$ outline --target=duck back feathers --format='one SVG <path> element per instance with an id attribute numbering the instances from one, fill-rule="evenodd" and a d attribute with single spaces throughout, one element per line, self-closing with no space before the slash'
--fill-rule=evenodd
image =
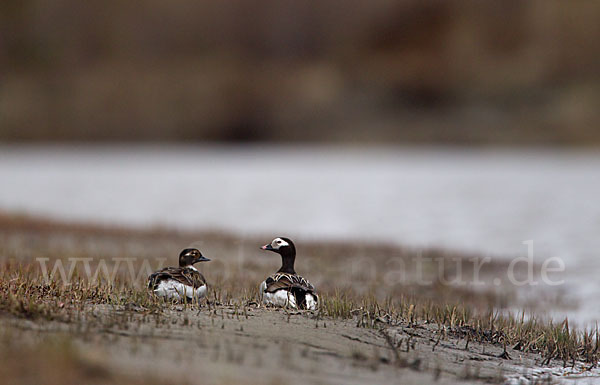
<path id="1" fill-rule="evenodd" d="M 199 271 L 192 267 L 167 267 L 151 274 L 149 278 L 149 289 L 155 290 L 160 282 L 166 280 L 174 280 L 184 285 L 196 288 L 206 285 L 206 281 L 203 275 Z"/>
<path id="2" fill-rule="evenodd" d="M 304 278 L 296 274 L 282 273 L 278 272 L 268 277 L 264 282 L 262 289 L 263 297 L 263 301 L 271 299 L 271 302 L 281 302 L 281 299 L 276 298 L 279 292 L 284 293 L 286 292 L 290 294 L 287 299 L 289 306 L 299 308 L 313 310 L 316 308 L 317 297 L 315 291 L 314 286 Z M 279 306 L 283 306 L 277 303 L 271 303 Z"/>

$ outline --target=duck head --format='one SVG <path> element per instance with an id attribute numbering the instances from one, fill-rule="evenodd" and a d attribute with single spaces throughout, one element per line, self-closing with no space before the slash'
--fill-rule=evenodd
<path id="1" fill-rule="evenodd" d="M 294 268 L 294 264 L 296 253 L 295 245 L 289 238 L 283 237 L 276 237 L 272 242 L 261 247 L 262 250 L 272 251 L 281 255 L 282 259 L 282 266 L 279 272 L 283 272 L 288 273 L 295 274 Z"/>
<path id="2" fill-rule="evenodd" d="M 204 257 L 198 249 L 192 248 L 187 248 L 182 251 L 179 256 L 179 263 L 180 267 L 192 266 L 194 264 L 198 262 L 209 261 L 211 260 L 205 257 Z"/>

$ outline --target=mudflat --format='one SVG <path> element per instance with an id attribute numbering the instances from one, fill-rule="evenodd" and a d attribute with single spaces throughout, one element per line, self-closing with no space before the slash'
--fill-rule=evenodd
<path id="1" fill-rule="evenodd" d="M 499 302 L 511 307 L 510 296 L 435 282 L 426 286 L 389 282 L 388 261 L 406 261 L 400 265 L 411 272 L 415 251 L 385 245 L 302 242 L 296 268 L 318 286 L 321 304 L 317 311 L 267 308 L 257 303 L 259 282 L 278 267 L 278 257 L 258 250 L 263 239 L 239 239 L 225 233 L 184 233 L 161 229 L 129 229 L 67 223 L 0 214 L 0 377 L 12 384 L 186 384 L 273 384 L 278 383 L 355 384 L 400 383 L 404 384 L 517 383 L 521 381 L 555 381 L 570 377 L 598 379 L 597 365 L 600 348 L 598 332 L 570 329 L 568 322 L 554 323 L 502 315 L 496 311 Z M 198 266 L 209 280 L 209 296 L 199 303 L 181 304 L 165 302 L 153 296 L 145 287 L 146 269 L 175 263 L 179 249 L 193 245 L 214 261 Z M 471 258 L 437 250 L 419 251 L 431 262 L 444 259 Z M 422 271 L 437 272 L 438 266 L 446 266 L 445 278 L 452 273 L 453 264 L 424 266 Z M 491 263 L 480 272 L 484 278 L 503 266 Z M 347 260 L 357 264 L 349 274 L 339 270 Z"/>
<path id="2" fill-rule="evenodd" d="M 62 314 L 72 321 L 30 321 L 4 315 L 0 317 L 5 345 L 9 351 L 15 349 L 26 358 L 33 352 L 34 359 L 40 345 L 52 346 L 58 341 L 67 341 L 77 351 L 78 359 L 93 367 L 101 368 L 99 381 L 113 379 L 117 376 L 144 378 L 159 382 L 218 384 L 261 383 L 274 384 L 283 381 L 293 384 L 309 383 L 340 384 L 428 383 L 455 384 L 479 381 L 502 383 L 507 377 L 519 375 L 527 368 L 536 367 L 537 357 L 507 348 L 506 356 L 502 345 L 470 342 L 467 332 L 462 337 L 449 330 L 444 334 L 436 325 L 403 323 L 392 325 L 376 320 L 372 327 L 358 327 L 355 319 L 341 320 L 319 317 L 318 313 L 259 308 L 253 304 L 242 309 L 232 306 L 202 307 L 175 305 L 159 314 L 152 314 L 135 305 L 125 306 L 95 305 L 73 314 Z M 12 372 L 17 379 L 21 374 Z"/>

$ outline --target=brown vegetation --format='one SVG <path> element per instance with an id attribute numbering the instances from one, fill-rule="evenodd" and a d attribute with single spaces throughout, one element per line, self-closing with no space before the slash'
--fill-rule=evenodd
<path id="1" fill-rule="evenodd" d="M 596 47 L 600 32 L 596 18 L 600 5 L 591 1 L 389 1 L 349 2 L 336 0 L 299 2 L 190 1 L 166 2 L 74 1 L 4 0 L 0 5 L 0 69 L 3 78 L 0 93 L 0 141 L 118 140 L 247 141 L 253 140 L 492 144 L 536 143 L 545 144 L 597 144 L 600 100 L 600 53 Z"/>
<path id="2" fill-rule="evenodd" d="M 0 317 L 9 353 L 0 362 L 0 373 L 22 384 L 35 383 L 43 376 L 73 384 L 85 377 L 87 383 L 119 383 L 130 377 L 138 380 L 154 370 L 127 376 L 122 369 L 142 366 L 134 360 L 149 359 L 172 370 L 179 364 L 171 359 L 191 349 L 201 364 L 196 370 L 211 372 L 210 366 L 232 365 L 240 370 L 233 378 L 248 370 L 267 371 L 276 378 L 281 368 L 261 361 L 259 368 L 248 364 L 249 357 L 280 357 L 282 350 L 267 350 L 261 343 L 292 345 L 296 368 L 318 366 L 321 379 L 338 378 L 327 369 L 349 363 L 372 381 L 383 381 L 397 370 L 409 371 L 415 376 L 439 376 L 456 381 L 477 379 L 496 382 L 527 367 L 570 367 L 579 372 L 593 369 L 600 358 L 599 330 L 573 330 L 567 321 L 554 323 L 530 317 L 501 314 L 497 309 L 512 299 L 497 293 L 437 283 L 429 285 L 385 285 L 385 260 L 391 256 L 410 260 L 416 251 L 385 245 L 300 242 L 297 268 L 318 286 L 321 297 L 320 310 L 313 312 L 277 311 L 260 308 L 257 302 L 257 283 L 278 266 L 277 258 L 259 251 L 260 239 L 239 239 L 227 234 L 187 233 L 156 229 L 142 230 L 81 225 L 2 214 L 0 218 Z M 47 279 L 41 273 L 38 257 L 49 258 L 48 266 L 61 259 L 68 267 L 69 258 L 88 258 L 93 272 L 106 260 L 109 273 L 113 270 L 115 257 L 131 257 L 136 271 L 144 272 L 144 263 L 155 264 L 154 258 L 167 257 L 166 264 L 174 264 L 178 250 L 191 244 L 200 247 L 213 261 L 199 266 L 209 280 L 210 296 L 200 304 L 171 304 L 149 295 L 145 287 L 145 274 L 132 279 L 126 266 L 119 267 L 113 282 L 104 274 L 90 280 L 81 264 L 75 268 L 72 278 L 66 286 L 58 273 Z M 374 275 L 344 275 L 334 266 L 362 255 L 375 262 Z M 89 341 L 102 341 L 102 348 L 128 352 L 123 357 L 95 351 Z M 14 362 L 29 357 L 38 370 L 31 374 Z M 59 331 L 58 337 L 40 347 L 35 343 L 38 333 L 52 337 Z M 428 249 L 424 255 L 445 258 L 458 255 Z M 214 377 L 206 383 L 224 384 L 237 382 Z M 496 263 L 481 274 L 489 274 L 504 266 Z M 232 337 L 233 332 L 237 342 L 222 346 L 222 340 Z M 323 354 L 331 355 L 332 363 L 322 362 Z M 164 377 L 156 376 L 147 382 L 163 381 Z M 186 379 L 185 373 L 175 371 L 182 380 Z M 247 255 L 240 257 L 240 250 L 250 250 Z M 285 336 L 288 329 L 297 336 Z M 156 352 L 169 351 L 167 357 Z"/>

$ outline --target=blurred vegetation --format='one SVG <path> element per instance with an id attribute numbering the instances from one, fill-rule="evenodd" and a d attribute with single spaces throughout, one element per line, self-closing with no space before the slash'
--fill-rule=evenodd
<path id="1" fill-rule="evenodd" d="M 600 35 L 600 2 L 580 0 L 496 1 L 420 0 L 327 1 L 230 1 L 222 2 L 182 0 L 176 2 L 152 1 L 3 0 L 0 4 L 0 141 L 142 141 L 299 141 L 476 144 L 600 144 L 600 50 L 596 49 Z"/>

